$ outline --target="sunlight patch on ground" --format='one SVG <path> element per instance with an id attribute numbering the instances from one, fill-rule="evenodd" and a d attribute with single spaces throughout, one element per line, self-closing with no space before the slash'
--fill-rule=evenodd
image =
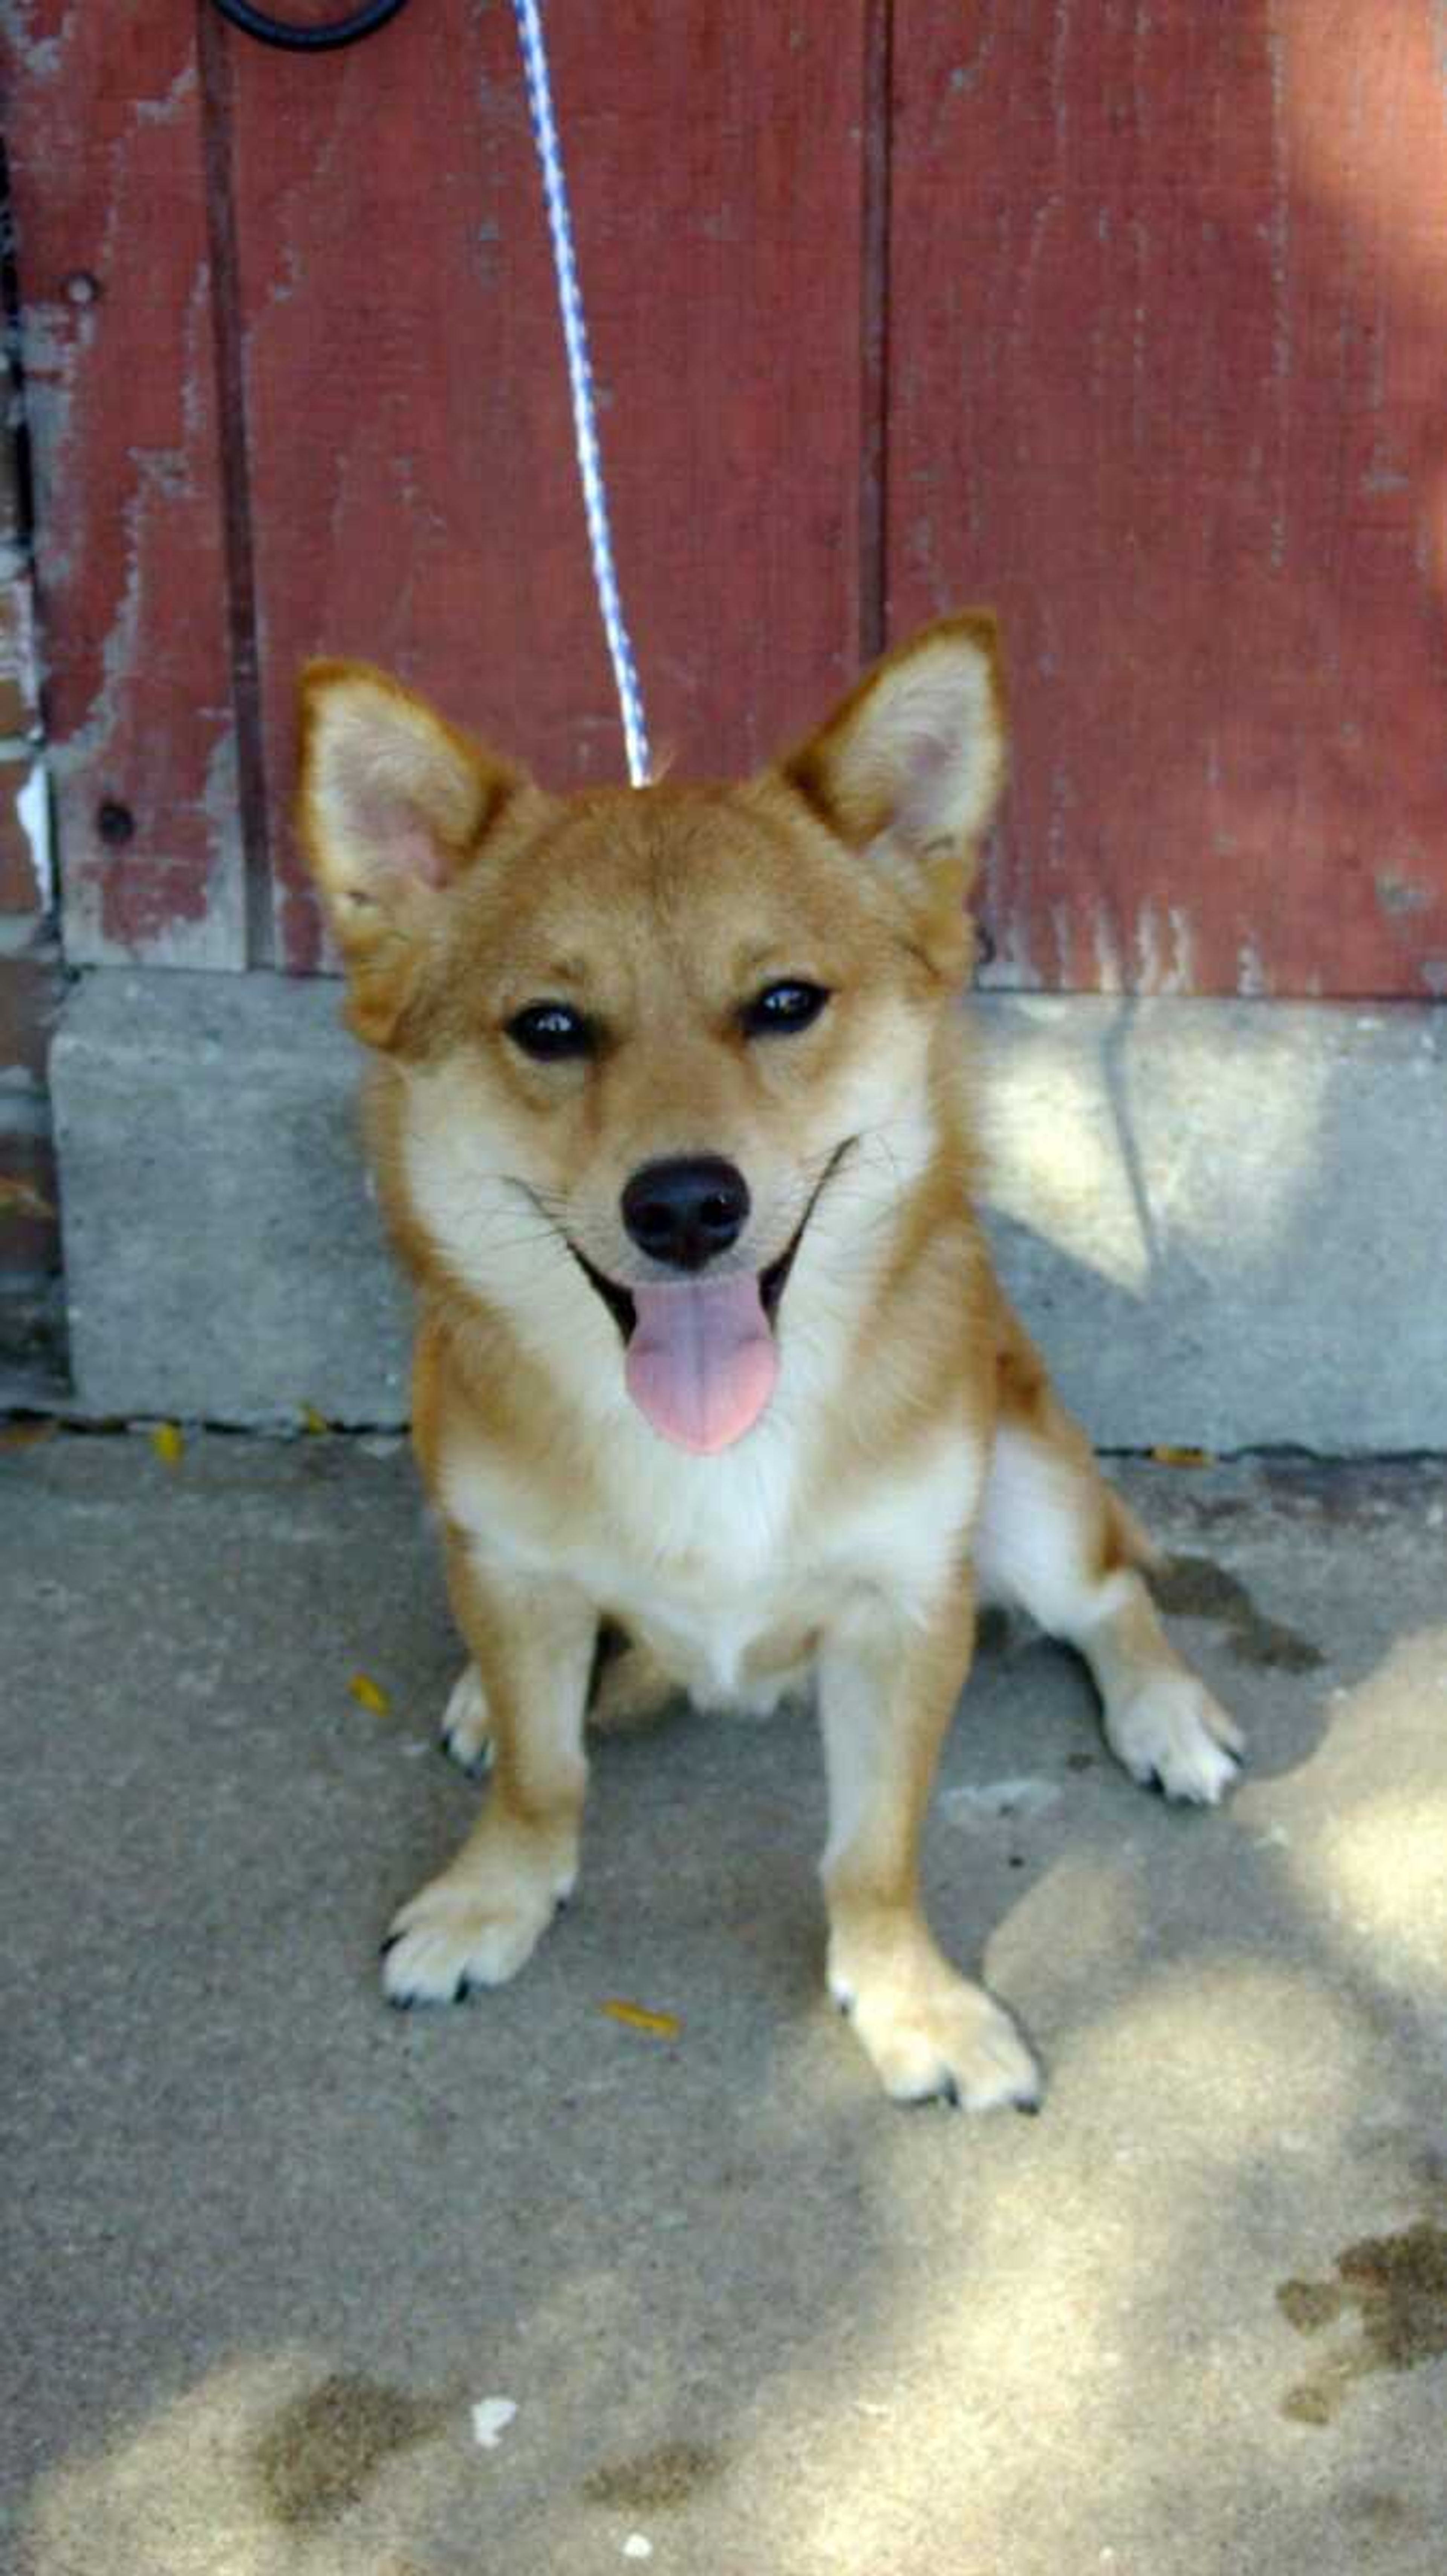
<path id="1" fill-rule="evenodd" d="M 1365 1969 L 1420 1996 L 1424 1987 L 1440 1996 L 1447 1979 L 1447 1791 L 1442 1778 L 1442 1746 L 1447 1734 L 1447 1627 L 1402 1640 L 1370 1681 L 1340 1701 L 1330 1732 L 1300 1781 L 1312 1800 L 1310 1822 L 1291 1831 L 1288 1868 L 1298 1889 Z"/>
<path id="2" fill-rule="evenodd" d="M 360 2527 L 368 2549 L 392 2538 L 389 2486 L 406 2456 L 466 2425 L 465 2410 L 293 2352 L 240 2359 L 214 2369 L 195 2387 L 88 2457 L 71 2461 L 40 2480 L 27 2533 L 31 2576 L 72 2576 L 80 2568 L 109 2568 L 124 2576 L 284 2576 L 356 2576 Z M 380 2571 L 395 2561 L 368 2555 L 365 2562 Z"/>
<path id="3" fill-rule="evenodd" d="M 1271 2286 L 1241 2227 L 1254 2176 L 1273 2167 L 1310 2196 L 1321 2161 L 1336 2156 L 1360 2111 L 1363 2055 L 1352 2012 L 1312 1976 L 1233 1954 L 1172 1965 L 1080 2029 L 1054 2065 L 1051 2097 L 1041 2122 L 974 2124 L 936 2114 L 942 2185 L 929 2236 L 899 2244 L 892 2303 L 874 2318 L 867 2374 L 834 2361 L 827 2381 L 789 2384 L 790 2457 L 766 2469 L 772 2436 L 762 2422 L 753 2475 L 780 2506 L 761 2558 L 797 2572 L 937 2567 L 948 2531 L 959 2563 L 1031 2571 L 1068 2565 L 1138 2567 L 1142 2524 L 1167 2542 L 1174 2514 L 1152 2490 L 1159 2466 L 1154 2426 L 1188 2448 L 1191 2478 L 1208 2487 L 1218 2474 L 1213 2447 L 1191 2434 L 1204 2407 L 1219 2435 L 1223 2506 L 1254 2460 L 1274 2485 L 1289 2441 L 1274 2408 L 1282 2362 Z M 919 2115 L 885 2134 L 883 2164 L 918 2167 Z M 1101 1886 L 1101 1930 L 1124 1891 Z M 798 2419 L 807 2406 L 814 2419 L 802 2466 Z"/>
<path id="4" fill-rule="evenodd" d="M 212 2372 L 196 2387 L 88 2457 L 71 2460 L 41 2480 L 34 2496 L 29 2540 L 35 2576 L 70 2576 L 70 2570 L 102 2560 L 118 2570 L 146 2569 L 154 2576 L 289 2576 L 296 2563 L 294 2536 L 266 2523 L 256 2498 L 249 2468 L 252 2447 L 294 2383 L 295 2357 L 242 2360 Z"/>

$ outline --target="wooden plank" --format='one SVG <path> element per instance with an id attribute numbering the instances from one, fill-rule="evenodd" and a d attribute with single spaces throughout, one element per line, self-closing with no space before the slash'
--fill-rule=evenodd
<path id="1" fill-rule="evenodd" d="M 202 120 L 193 10 L 141 5 L 91 10 L 41 0 L 7 13 L 7 133 L 23 305 L 23 357 L 36 477 L 36 551 L 47 673 L 46 709 L 57 782 L 67 952 L 71 959 L 236 968 L 245 962 L 243 857 L 236 803 L 222 501 L 208 264 Z"/>
<path id="2" fill-rule="evenodd" d="M 1447 304 L 1442 77 L 1430 0 L 1244 0 L 1228 9 L 1151 9 L 1144 0 L 901 1 L 895 16 L 890 479 L 891 622 L 896 630 L 958 601 L 994 597 L 1006 616 L 1017 720 L 1017 781 L 986 889 L 1003 982 L 1065 988 L 1417 996 L 1447 991 L 1447 857 L 1443 789 L 1447 495 L 1441 441 L 1441 316 Z"/>
<path id="3" fill-rule="evenodd" d="M 547 243 L 510 10 L 431 0 L 351 52 L 305 61 L 234 47 L 235 181 L 270 806 L 280 816 L 289 797 L 293 671 L 314 650 L 362 654 L 400 671 L 561 784 L 622 776 L 621 738 L 588 568 Z M 860 132 L 864 79 L 863 0 L 823 8 L 757 0 L 722 11 L 707 0 L 626 0 L 626 6 L 548 13 L 557 106 L 571 183 L 620 569 L 656 747 L 708 772 L 759 762 L 850 678 L 859 628 Z M 282 833 L 277 835 L 279 953 L 296 967 L 318 961 L 317 917 Z"/>

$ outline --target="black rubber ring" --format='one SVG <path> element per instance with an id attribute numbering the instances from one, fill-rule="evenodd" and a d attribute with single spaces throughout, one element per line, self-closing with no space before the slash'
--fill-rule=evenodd
<path id="1" fill-rule="evenodd" d="M 261 43 L 280 48 L 301 51 L 319 51 L 340 48 L 378 31 L 406 5 L 406 0 L 370 0 L 345 18 L 316 25 L 276 20 L 250 4 L 250 0 L 213 0 L 213 5 L 231 25 Z"/>

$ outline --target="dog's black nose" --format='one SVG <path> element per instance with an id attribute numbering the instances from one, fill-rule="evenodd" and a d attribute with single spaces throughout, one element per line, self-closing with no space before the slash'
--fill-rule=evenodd
<path id="1" fill-rule="evenodd" d="M 640 1168 L 624 1187 L 620 1206 L 626 1231 L 638 1248 L 654 1259 L 685 1271 L 696 1271 L 734 1244 L 749 1214 L 749 1192 L 742 1173 L 718 1156 L 660 1160 Z"/>

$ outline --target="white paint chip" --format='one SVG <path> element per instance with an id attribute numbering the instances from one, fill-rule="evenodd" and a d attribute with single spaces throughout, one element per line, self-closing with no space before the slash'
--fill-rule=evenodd
<path id="1" fill-rule="evenodd" d="M 651 2558 L 653 2552 L 653 2544 L 645 2535 L 636 2532 L 629 2535 L 622 2545 L 622 2553 L 625 2558 L 640 2560 Z"/>
<path id="2" fill-rule="evenodd" d="M 507 2397 L 489 2397 L 475 2403 L 471 2410 L 472 2427 L 475 2440 L 480 2447 L 491 2449 L 497 2447 L 502 2433 L 513 2421 L 518 2411 L 516 2402 Z"/>
<path id="3" fill-rule="evenodd" d="M 16 798 L 16 812 L 28 842 L 40 910 L 49 911 L 53 904 L 55 891 L 50 807 L 48 786 L 43 765 L 37 759 L 24 787 Z"/>

